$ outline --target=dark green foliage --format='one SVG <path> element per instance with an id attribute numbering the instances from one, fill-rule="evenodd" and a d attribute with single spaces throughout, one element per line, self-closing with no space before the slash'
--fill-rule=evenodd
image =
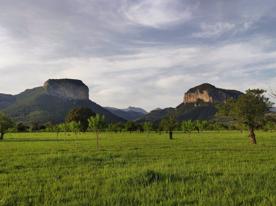
<path id="1" fill-rule="evenodd" d="M 131 132 L 138 130 L 137 129 L 137 125 L 132 121 L 127 121 L 125 124 L 125 130 Z"/>
<path id="2" fill-rule="evenodd" d="M 247 127 L 249 131 L 249 135 L 251 143 L 256 144 L 256 141 L 254 131 L 257 128 L 265 124 L 265 114 L 269 112 L 269 108 L 271 107 L 271 102 L 270 104 L 269 99 L 264 96 L 265 91 L 260 89 L 256 89 L 250 90 L 250 89 L 246 91 L 246 94 L 242 95 L 236 100 L 228 100 L 225 104 L 220 106 L 219 111 L 219 115 L 223 115 L 232 117 L 234 121 L 238 122 L 238 123 Z"/>
<path id="3" fill-rule="evenodd" d="M 70 122 L 75 122 L 80 123 L 80 130 L 81 132 L 85 132 L 87 130 L 88 126 L 88 119 L 92 116 L 93 116 L 97 115 L 88 108 L 84 108 L 82 107 L 80 108 L 76 108 L 70 111 L 66 117 L 65 121 L 69 123 Z"/>
<path id="4" fill-rule="evenodd" d="M 147 132 L 148 134 L 153 128 L 153 124 L 150 122 L 145 122 L 143 125 L 143 131 Z"/>
<path id="5" fill-rule="evenodd" d="M 122 132 L 124 128 L 124 124 L 120 123 L 112 123 L 108 125 L 108 131 L 117 132 Z"/>
<path id="6" fill-rule="evenodd" d="M 163 129 L 164 130 L 168 132 L 169 132 L 169 138 L 172 139 L 173 139 L 173 131 L 176 129 L 177 125 L 176 115 L 175 112 L 170 112 L 161 122 L 160 124 Z"/>
<path id="7" fill-rule="evenodd" d="M 34 121 L 34 123 L 33 121 L 30 125 L 30 130 L 31 132 L 35 132 L 40 130 L 40 124 L 39 123 Z"/>
<path id="8" fill-rule="evenodd" d="M 24 124 L 21 122 L 22 123 L 18 123 L 16 126 L 16 131 L 19 132 L 27 132 L 29 129 L 29 127 Z"/>
<path id="9" fill-rule="evenodd" d="M 4 136 L 4 135 L 8 130 L 9 129 L 14 125 L 12 120 L 9 117 L 2 113 L 0 113 L 0 140 L 3 140 Z"/>

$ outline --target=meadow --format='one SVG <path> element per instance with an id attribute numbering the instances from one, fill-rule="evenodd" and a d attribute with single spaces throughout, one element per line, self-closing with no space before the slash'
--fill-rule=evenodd
<path id="1" fill-rule="evenodd" d="M 7 134 L 4 141 L 0 142 L 0 205 L 51 205 L 55 206 L 70 205 L 157 205 L 224 205 L 258 205 L 268 206 L 276 205 L 276 132 L 257 132 L 258 145 L 252 145 L 248 143 L 247 133 L 241 133 L 237 131 L 224 131 L 222 132 L 207 132 L 187 134 L 183 133 L 176 133 L 173 140 L 168 140 L 168 134 L 148 133 L 102 133 L 100 137 L 100 149 L 96 151 L 96 138 L 94 133 L 72 134 L 38 133 Z"/>

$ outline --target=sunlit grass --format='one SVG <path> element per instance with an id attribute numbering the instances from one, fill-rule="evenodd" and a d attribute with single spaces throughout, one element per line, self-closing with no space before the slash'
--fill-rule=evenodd
<path id="1" fill-rule="evenodd" d="M 155 133 L 148 134 L 130 133 L 102 133 L 100 139 L 100 149 L 96 151 L 96 134 L 90 133 L 75 135 L 42 133 L 8 134 L 3 142 L 0 142 L 0 205 L 123 205 L 259 205 L 276 205 L 276 133 L 266 132 L 257 132 L 258 145 L 248 145 L 247 133 L 233 132 L 209 132 L 188 134 L 176 133 L 173 140 L 169 140 L 167 134 L 160 135 Z"/>

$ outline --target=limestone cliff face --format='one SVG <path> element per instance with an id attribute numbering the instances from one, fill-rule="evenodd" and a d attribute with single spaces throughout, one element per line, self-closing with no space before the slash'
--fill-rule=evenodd
<path id="1" fill-rule="evenodd" d="M 221 103 L 225 102 L 228 98 L 237 99 L 242 93 L 238 91 L 234 90 L 229 90 L 218 88 L 210 84 L 206 83 L 193 88 L 192 88 L 185 93 L 184 98 L 184 103 L 196 103 L 202 101 L 200 102 L 211 103 Z"/>
<path id="2" fill-rule="evenodd" d="M 88 100 L 89 98 L 89 90 L 87 86 L 80 80 L 68 79 L 50 79 L 44 83 L 44 88 L 49 95 L 56 96 L 61 98 L 79 100 Z"/>

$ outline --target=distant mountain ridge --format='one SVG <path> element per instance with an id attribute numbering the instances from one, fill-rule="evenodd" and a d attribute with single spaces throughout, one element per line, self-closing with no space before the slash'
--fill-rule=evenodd
<path id="1" fill-rule="evenodd" d="M 0 94 L 0 109 L 4 108 L 13 103 L 14 101 L 15 103 L 16 98 L 12 95 L 4 94 Z"/>
<path id="2" fill-rule="evenodd" d="M 64 121 L 65 117 L 70 110 L 79 107 L 85 107 L 90 108 L 93 112 L 98 113 L 104 115 L 108 122 L 124 122 L 125 120 L 115 115 L 89 99 L 89 90 L 87 86 L 80 80 L 67 79 L 60 79 L 56 80 L 49 80 L 44 83 L 44 86 L 26 90 L 18 95 L 10 95 L 0 94 L 0 110 L 6 113 L 16 121 L 21 122 L 27 123 L 36 122 L 43 124 L 49 122 L 55 123 L 59 123 Z"/>
<path id="3" fill-rule="evenodd" d="M 125 109 L 120 109 L 112 107 L 106 107 L 104 108 L 111 112 L 117 116 L 118 116 L 127 120 L 129 120 L 133 121 L 138 119 L 142 117 L 148 113 L 147 111 L 141 108 L 133 107 L 129 106 L 131 107 L 129 107 Z"/>
<path id="4" fill-rule="evenodd" d="M 143 114 L 147 114 L 148 113 L 145 109 L 137 107 L 129 106 L 129 107 L 125 109 L 121 109 L 125 111 L 130 111 L 137 112 Z"/>
<path id="5" fill-rule="evenodd" d="M 276 114 L 276 107 L 272 107 L 270 110 L 271 112 L 275 112 Z"/>

